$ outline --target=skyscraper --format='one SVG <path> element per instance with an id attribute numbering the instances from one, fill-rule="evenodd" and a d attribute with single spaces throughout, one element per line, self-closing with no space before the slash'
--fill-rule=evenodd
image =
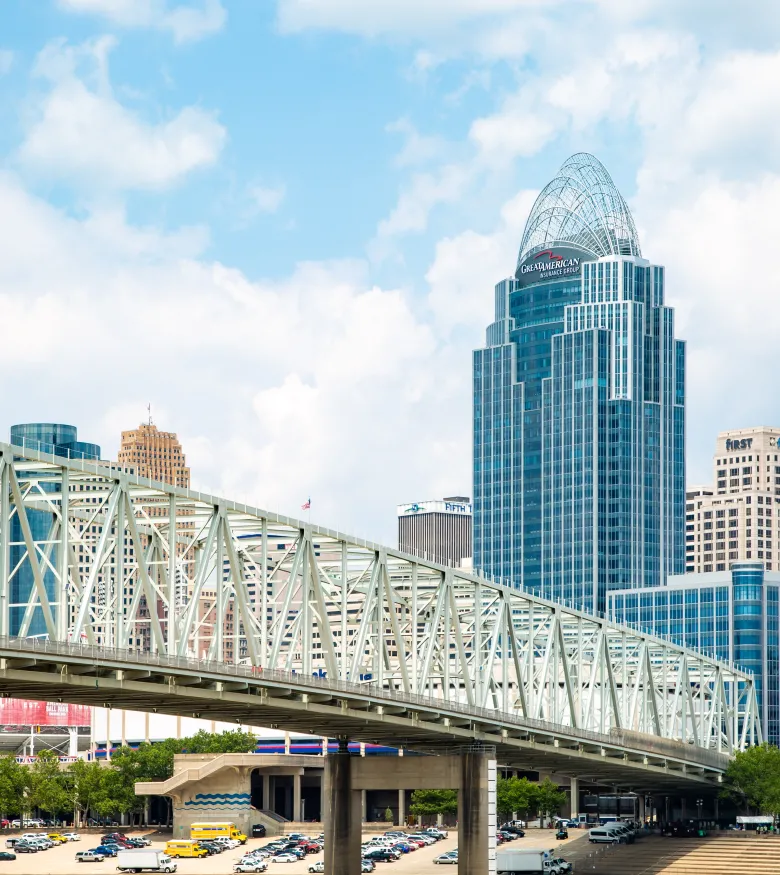
<path id="1" fill-rule="evenodd" d="M 137 429 L 122 432 L 121 444 L 118 456 L 118 463 L 120 467 L 132 469 L 138 475 L 184 488 L 190 488 L 190 470 L 186 465 L 186 460 L 176 433 L 160 432 L 152 422 L 140 424 Z"/>
<path id="2" fill-rule="evenodd" d="M 472 511 L 470 497 L 452 496 L 438 500 L 409 503 L 397 506 L 398 524 L 398 540 L 399 550 L 452 567 L 463 567 L 464 559 L 470 562 L 472 545 Z"/>
<path id="3" fill-rule="evenodd" d="M 588 610 L 604 611 L 609 588 L 662 584 L 667 574 L 684 570 L 683 528 L 685 476 L 684 443 L 685 344 L 674 337 L 674 313 L 664 302 L 665 269 L 643 259 L 633 220 L 626 204 L 604 167 L 593 156 L 578 153 L 567 160 L 536 200 L 526 225 L 514 276 L 495 287 L 495 320 L 487 329 L 486 348 L 474 351 L 473 409 L 474 449 L 474 564 L 482 573 Z"/>
<path id="4" fill-rule="evenodd" d="M 47 632 L 40 604 L 29 612 L 28 604 L 34 585 L 34 575 L 18 514 L 11 519 L 10 575 L 11 602 L 9 606 L 9 630 L 11 635 L 42 636 Z M 10 441 L 13 445 L 68 458 L 98 461 L 100 456 L 100 447 L 95 444 L 79 441 L 76 426 L 56 423 L 25 423 L 11 426 Z M 33 541 L 37 543 L 45 543 L 49 540 L 52 527 L 57 524 L 55 515 L 46 511 L 28 508 L 26 512 Z M 50 601 L 57 601 L 55 591 L 55 577 L 52 571 L 44 565 L 43 572 L 43 582 Z M 42 482 L 40 489 L 51 492 L 51 485 Z M 48 558 L 55 567 L 59 559 L 54 555 Z M 56 553 L 55 546 L 51 552 Z"/>
<path id="5" fill-rule="evenodd" d="M 713 485 L 709 487 L 688 487 L 686 498 L 686 572 L 712 572 L 727 571 L 731 563 L 761 560 L 767 571 L 780 568 L 780 529 L 777 518 L 780 510 L 780 428 L 755 427 L 722 432 L 718 435 L 713 462 Z"/>

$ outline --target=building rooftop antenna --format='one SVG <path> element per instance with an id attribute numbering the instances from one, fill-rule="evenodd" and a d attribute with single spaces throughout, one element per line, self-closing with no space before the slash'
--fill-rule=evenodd
<path id="1" fill-rule="evenodd" d="M 151 410 L 151 403 L 149 403 L 147 407 L 148 413 L 148 425 L 151 426 L 153 425 L 153 422 Z"/>

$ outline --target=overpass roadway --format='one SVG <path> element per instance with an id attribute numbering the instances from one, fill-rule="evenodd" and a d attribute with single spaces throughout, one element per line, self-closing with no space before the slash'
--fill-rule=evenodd
<path id="1" fill-rule="evenodd" d="M 460 569 L 449 568 L 354 536 L 234 501 L 161 483 L 90 460 L 74 460 L 33 448 L 0 444 L 0 694 L 87 703 L 217 718 L 427 750 L 478 743 L 495 747 L 502 765 L 591 777 L 631 787 L 657 789 L 716 783 L 730 755 L 762 739 L 755 683 L 748 673 L 704 654 Z"/>
<path id="2" fill-rule="evenodd" d="M 29 697 L 107 707 L 133 709 L 255 725 L 406 748 L 435 754 L 468 744 L 495 746 L 498 762 L 510 768 L 558 773 L 642 792 L 680 791 L 716 786 L 729 760 L 727 755 L 622 729 L 600 733 L 518 716 L 495 709 L 445 703 L 432 697 L 403 695 L 368 683 L 358 684 L 285 671 L 79 645 L 7 637 L 0 640 L 0 688 L 3 696 Z"/>

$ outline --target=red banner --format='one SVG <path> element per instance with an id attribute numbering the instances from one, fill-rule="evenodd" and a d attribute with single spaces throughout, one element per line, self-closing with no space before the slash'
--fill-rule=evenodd
<path id="1" fill-rule="evenodd" d="M 32 726 L 36 725 L 49 726 L 91 726 L 91 710 L 89 706 L 71 704 L 14 699 L 2 699 L 0 703 L 0 732 L 6 726 Z"/>

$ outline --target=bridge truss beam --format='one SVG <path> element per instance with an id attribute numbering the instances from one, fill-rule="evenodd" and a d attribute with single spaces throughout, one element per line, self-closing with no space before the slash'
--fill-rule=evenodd
<path id="1" fill-rule="evenodd" d="M 0 568 L 0 635 L 44 639 L 52 644 L 94 646 L 121 651 L 134 660 L 150 657 L 196 659 L 201 664 L 242 666 L 361 686 L 367 698 L 380 693 L 407 704 L 420 699 L 475 715 L 490 711 L 500 723 L 553 726 L 579 737 L 631 739 L 646 752 L 645 740 L 677 745 L 681 763 L 691 750 L 726 756 L 762 738 L 753 678 L 738 669 L 671 643 L 482 579 L 330 530 L 233 502 L 155 482 L 100 465 L 0 444 L 0 557 L 8 559 Z M 452 717 L 452 726 L 470 721 Z"/>

